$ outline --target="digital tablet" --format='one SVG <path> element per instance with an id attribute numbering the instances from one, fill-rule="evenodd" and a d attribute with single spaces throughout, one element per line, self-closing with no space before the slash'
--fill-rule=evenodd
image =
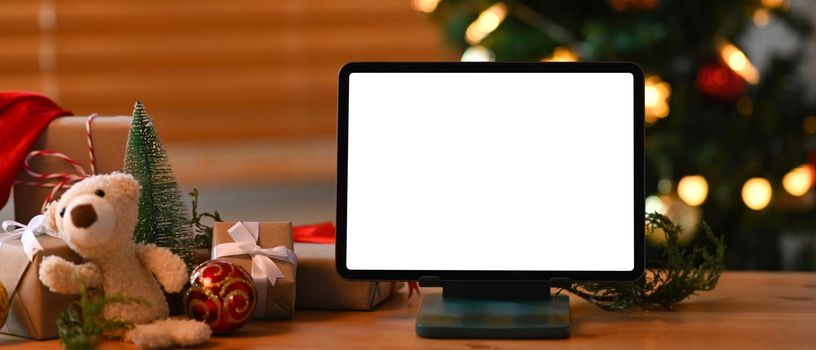
<path id="1" fill-rule="evenodd" d="M 575 281 L 633 280 L 642 274 L 644 266 L 644 78 L 639 66 L 628 63 L 451 63 L 350 63 L 340 69 L 338 96 L 337 230 L 336 261 L 338 271 L 344 278 L 366 280 L 415 280 L 426 276 L 445 280 L 492 281 L 537 281 L 563 277 Z"/>

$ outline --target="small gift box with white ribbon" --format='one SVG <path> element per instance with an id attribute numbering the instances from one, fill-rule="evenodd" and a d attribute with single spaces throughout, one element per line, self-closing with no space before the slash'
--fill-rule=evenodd
<path id="1" fill-rule="evenodd" d="M 291 222 L 260 222 L 241 221 L 237 222 L 214 222 L 212 258 L 228 260 L 238 264 L 251 274 L 256 286 L 257 297 L 256 308 L 252 319 L 290 319 L 293 314 L 295 302 L 296 257 L 293 251 L 292 228 Z"/>
<path id="2" fill-rule="evenodd" d="M 43 215 L 37 215 L 26 224 L 8 220 L 3 222 L 0 234 L 0 280 L 5 286 L 10 297 L 10 312 L 5 325 L 1 328 L 0 332 L 39 340 L 56 338 L 58 334 L 56 320 L 60 312 L 78 297 L 54 293 L 42 284 L 38 277 L 39 266 L 44 256 L 54 255 L 76 263 L 82 262 L 81 258 L 69 248 L 63 240 L 45 228 Z"/>

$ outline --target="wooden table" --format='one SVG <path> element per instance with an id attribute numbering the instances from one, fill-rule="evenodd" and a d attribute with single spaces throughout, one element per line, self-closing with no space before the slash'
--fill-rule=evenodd
<path id="1" fill-rule="evenodd" d="M 234 349 L 320 349 L 329 348 L 352 349 L 540 349 L 544 348 L 589 349 L 609 348 L 624 349 L 816 349 L 816 273 L 782 273 L 726 272 L 715 291 L 702 293 L 678 305 L 674 311 L 645 311 L 607 312 L 572 296 L 572 337 L 564 340 L 431 340 L 417 337 L 414 332 L 414 322 L 420 298 L 408 299 L 404 292 L 372 312 L 298 311 L 293 321 L 267 322 L 252 322 L 233 335 L 213 337 L 206 347 Z M 60 347 L 57 341 L 36 342 L 9 336 L 0 336 L 1 349 L 52 349 Z M 106 341 L 101 348 L 134 347 L 120 342 Z M 423 293 L 438 293 L 438 289 L 423 289 Z"/>

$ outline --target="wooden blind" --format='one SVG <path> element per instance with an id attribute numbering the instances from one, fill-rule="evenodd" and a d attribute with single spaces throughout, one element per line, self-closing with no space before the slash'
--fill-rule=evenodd
<path id="1" fill-rule="evenodd" d="M 335 126 L 337 70 L 346 62 L 358 60 L 435 60 L 456 59 L 444 47 L 438 28 L 425 17 L 411 9 L 409 0 L 231 0 L 168 1 L 164 0 L 2 0 L 0 4 L 0 90 L 25 89 L 45 92 L 74 113 L 129 114 L 135 99 L 142 99 L 151 113 L 165 142 L 242 140 L 307 138 L 333 135 Z"/>

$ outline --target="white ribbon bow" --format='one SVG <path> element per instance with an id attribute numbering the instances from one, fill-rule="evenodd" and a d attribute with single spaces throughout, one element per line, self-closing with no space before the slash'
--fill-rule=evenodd
<path id="1" fill-rule="evenodd" d="M 274 260 L 288 261 L 296 266 L 296 257 L 294 252 L 284 246 L 279 246 L 271 248 L 262 248 L 257 243 L 259 235 L 259 222 L 238 222 L 228 229 L 228 233 L 235 242 L 222 243 L 213 247 L 212 255 L 213 259 L 225 256 L 248 255 L 252 258 L 251 274 L 258 293 L 254 318 L 263 318 L 265 310 L 267 290 L 266 285 L 266 279 L 274 286 L 277 279 L 285 276 Z"/>
<path id="2" fill-rule="evenodd" d="M 48 230 L 45 225 L 45 216 L 41 214 L 33 217 L 27 225 L 11 220 L 2 221 L 2 228 L 6 233 L 0 233 L 0 248 L 6 242 L 20 239 L 24 252 L 30 261 L 33 261 L 34 256 L 44 249 L 35 236 L 43 234 L 62 239 L 60 236 Z"/>

